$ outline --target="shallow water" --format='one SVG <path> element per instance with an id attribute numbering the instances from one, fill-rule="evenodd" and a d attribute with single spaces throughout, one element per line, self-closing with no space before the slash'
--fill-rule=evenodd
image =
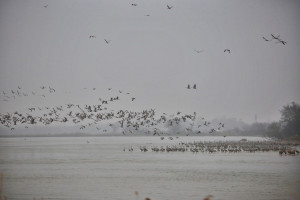
<path id="1" fill-rule="evenodd" d="M 155 145 L 177 144 L 181 142 L 196 141 L 210 141 L 231 140 L 238 141 L 242 137 L 179 137 L 172 140 L 166 139 L 162 140 L 158 137 L 37 137 L 33 138 L 0 138 L 0 171 L 3 175 L 2 186 L 2 194 L 11 199 L 80 199 L 143 199 L 149 197 L 153 199 L 179 199 L 199 200 L 212 193 L 212 200 L 233 199 L 300 199 L 300 156 L 281 156 L 276 152 L 250 153 L 220 153 L 162 152 L 141 152 L 138 147 L 144 145 L 150 146 Z M 259 137 L 248 137 L 247 140 L 267 140 Z M 133 153 L 127 150 L 132 147 Z"/>

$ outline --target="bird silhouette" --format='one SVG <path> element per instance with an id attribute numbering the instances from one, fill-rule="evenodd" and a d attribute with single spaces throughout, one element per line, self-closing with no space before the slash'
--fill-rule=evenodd
<path id="1" fill-rule="evenodd" d="M 266 41 L 270 41 L 264 37 L 261 37 Z"/>
<path id="2" fill-rule="evenodd" d="M 229 49 L 225 49 L 224 52 L 226 52 L 230 53 L 230 50 Z"/>
<path id="3" fill-rule="evenodd" d="M 172 6 L 167 5 L 168 10 L 169 9 L 172 9 L 174 7 Z"/>
<path id="4" fill-rule="evenodd" d="M 111 40 L 108 40 L 104 39 L 107 44 L 109 44 Z"/>
<path id="5" fill-rule="evenodd" d="M 276 38 L 273 34 L 270 35 L 274 38 L 272 39 L 277 39 L 278 40 L 280 36 L 279 34 Z"/>
<path id="6" fill-rule="evenodd" d="M 284 46 L 286 43 L 288 43 L 282 40 L 278 40 L 278 43 L 282 43 Z"/>
<path id="7" fill-rule="evenodd" d="M 193 50 L 197 53 L 202 53 L 204 51 L 202 50 Z"/>

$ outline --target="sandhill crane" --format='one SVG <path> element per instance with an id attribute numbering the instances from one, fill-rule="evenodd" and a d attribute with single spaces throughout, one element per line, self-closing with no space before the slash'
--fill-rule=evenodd
<path id="1" fill-rule="evenodd" d="M 278 41 L 280 36 L 279 34 L 276 38 L 273 34 L 270 35 L 274 38 L 272 39 L 277 39 Z"/>
<path id="2" fill-rule="evenodd" d="M 168 10 L 169 9 L 172 9 L 174 7 L 172 6 L 167 5 Z"/>
<path id="3" fill-rule="evenodd" d="M 202 53 L 204 51 L 202 50 L 193 50 L 197 53 Z"/>
<path id="4" fill-rule="evenodd" d="M 261 37 L 266 41 L 270 41 L 264 37 Z"/>

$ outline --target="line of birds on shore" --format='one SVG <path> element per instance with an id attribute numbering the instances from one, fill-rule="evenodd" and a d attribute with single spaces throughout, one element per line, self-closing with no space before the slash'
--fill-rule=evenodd
<path id="1" fill-rule="evenodd" d="M 130 94 L 129 92 L 125 92 L 118 90 L 119 95 L 116 95 L 105 99 L 101 98 L 98 99 L 99 103 L 92 105 L 82 105 L 69 103 L 52 107 L 48 106 L 42 107 L 33 107 L 27 108 L 27 113 L 26 111 L 22 113 L 17 111 L 10 113 L 0 113 L 0 121 L 1 125 L 8 128 L 12 131 L 19 127 L 24 128 L 28 128 L 35 125 L 49 125 L 55 123 L 61 123 L 76 124 L 80 125 L 80 129 L 84 129 L 88 127 L 95 127 L 98 133 L 106 133 L 110 131 L 121 130 L 123 135 L 141 132 L 148 134 L 159 135 L 168 132 L 168 129 L 172 129 L 179 134 L 179 130 L 184 131 L 185 135 L 195 134 L 199 134 L 205 131 L 211 133 L 218 131 L 225 127 L 223 122 L 212 126 L 211 122 L 204 119 L 204 117 L 197 117 L 196 111 L 192 114 L 182 114 L 182 112 L 178 112 L 175 114 L 169 115 L 165 113 L 159 114 L 153 109 L 147 109 L 140 111 L 133 111 L 122 109 L 115 111 L 111 109 L 108 109 L 109 104 L 120 100 L 126 95 Z M 133 102 L 137 98 L 133 97 L 129 97 L 129 101 Z M 51 92 L 57 91 L 53 87 L 48 87 Z M 46 87 L 42 85 L 41 89 L 46 89 Z M 112 130 L 106 130 L 109 126 Z M 92 88 L 93 92 L 97 88 Z M 111 91 L 112 87 L 107 89 Z"/>
<path id="2" fill-rule="evenodd" d="M 287 155 L 295 155 L 300 153 L 297 149 L 298 144 L 294 143 L 290 143 L 279 141 L 221 141 L 211 142 L 195 141 L 193 142 L 180 142 L 179 144 L 169 145 L 171 144 L 158 146 L 156 145 L 145 145 L 137 147 L 124 147 L 123 150 L 124 152 L 129 151 L 127 152 L 132 152 L 136 150 L 140 150 L 142 152 L 147 152 L 151 150 L 153 152 L 189 152 L 196 153 L 200 152 L 205 153 L 216 153 L 220 152 L 225 153 L 236 153 L 245 152 L 249 153 L 262 152 L 278 152 L 280 156 Z"/>

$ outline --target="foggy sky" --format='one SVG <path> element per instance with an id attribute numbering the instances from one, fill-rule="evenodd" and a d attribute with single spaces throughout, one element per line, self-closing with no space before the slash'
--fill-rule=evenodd
<path id="1" fill-rule="evenodd" d="M 136 97 L 136 101 L 125 100 L 117 106 L 132 109 L 154 108 L 159 111 L 172 114 L 178 111 L 189 112 L 196 112 L 209 119 L 220 117 L 233 117 L 252 123 L 256 113 L 258 121 L 270 122 L 279 120 L 281 107 L 293 101 L 300 102 L 300 30 L 299 26 L 300 12 L 300 0 L 247 0 L 239 1 L 235 0 L 219 1 L 213 0 L 161 1 L 157 0 L 111 1 L 76 0 L 72 1 L 62 0 L 41 1 L 33 0 L 1 0 L 0 5 L 0 92 L 14 90 L 20 85 L 24 90 L 38 92 L 41 85 L 50 86 L 56 89 L 56 93 L 44 99 L 35 97 L 22 98 L 6 101 L 0 101 L 0 112 L 13 111 L 39 105 L 61 105 L 71 102 L 86 104 L 95 102 L 98 98 L 116 94 L 118 90 L 130 91 L 130 97 Z M 283 45 L 275 41 L 265 42 L 262 37 L 271 38 L 271 34 L 278 36 L 288 44 Z M 197 90 L 186 90 L 187 84 L 197 84 Z M 224 49 L 230 49 L 231 53 L 223 53 Z M 113 88 L 112 93 L 107 92 L 108 87 Z M 103 39 L 112 40 L 108 45 Z M 173 6 L 172 10 L 167 9 L 167 5 Z M 136 2 L 139 6 L 130 6 Z M 97 38 L 88 38 L 93 34 Z M 196 53 L 195 50 L 201 50 L 201 53 Z M 93 92 L 90 88 L 97 88 Z"/>

